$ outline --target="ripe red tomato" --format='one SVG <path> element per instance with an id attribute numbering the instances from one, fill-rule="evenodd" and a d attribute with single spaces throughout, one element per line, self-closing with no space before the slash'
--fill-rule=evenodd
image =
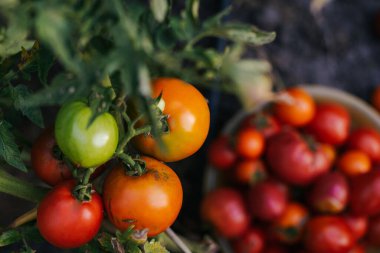
<path id="1" fill-rule="evenodd" d="M 91 193 L 92 201 L 80 202 L 73 196 L 72 191 L 75 185 L 75 181 L 71 180 L 57 185 L 46 195 L 39 205 L 37 212 L 37 226 L 41 234 L 48 242 L 57 247 L 62 248 L 76 248 L 90 241 L 97 233 L 101 225 L 103 217 L 103 211 L 102 200 L 99 194 L 95 192 Z"/>
<path id="2" fill-rule="evenodd" d="M 369 243 L 375 246 L 380 246 L 380 239 L 379 241 L 380 235 L 380 216 L 377 216 L 372 218 L 367 222 L 369 223 L 367 236 L 368 238 Z"/>
<path id="3" fill-rule="evenodd" d="M 352 212 L 357 215 L 370 216 L 376 215 L 380 213 L 380 171 L 374 170 L 362 175 L 357 176 L 352 179 L 350 190 L 350 207 Z"/>
<path id="4" fill-rule="evenodd" d="M 271 230 L 272 233 L 279 242 L 291 244 L 297 242 L 301 237 L 303 230 L 305 224 L 308 218 L 308 212 L 306 208 L 302 205 L 296 202 L 292 202 L 287 205 L 284 212 L 281 215 L 281 216 L 274 220 Z"/>
<path id="5" fill-rule="evenodd" d="M 207 101 L 199 91 L 195 87 L 176 78 L 158 78 L 153 82 L 152 89 L 152 97 L 157 98 L 161 94 L 165 105 L 163 112 L 168 118 L 169 132 L 162 135 L 162 139 L 165 149 L 160 148 L 159 143 L 150 135 L 143 134 L 136 137 L 134 142 L 138 150 L 145 154 L 150 155 L 164 162 L 174 162 L 185 158 L 195 153 L 202 145 L 207 137 L 210 121 L 210 114 Z"/>
<path id="6" fill-rule="evenodd" d="M 306 127 L 306 130 L 314 136 L 317 140 L 321 142 L 326 143 L 333 145 L 340 145 L 344 143 L 349 135 L 350 123 L 351 120 L 348 111 L 343 106 L 333 103 L 323 103 L 317 105 L 315 115 L 311 121 Z"/>
<path id="7" fill-rule="evenodd" d="M 237 155 L 229 144 L 229 137 L 224 135 L 222 135 L 213 140 L 213 141 L 209 147 L 208 150 L 208 159 L 211 165 L 218 169 L 224 170 L 229 168 L 233 166 L 237 158 Z"/>
<path id="8" fill-rule="evenodd" d="M 247 160 L 243 160 L 237 163 L 234 169 L 234 172 L 236 181 L 242 184 L 254 184 L 263 180 L 267 177 L 267 174 L 264 163 L 260 160 L 256 159 L 251 159 Z"/>
<path id="9" fill-rule="evenodd" d="M 331 166 L 331 160 L 321 146 L 316 143 L 310 145 L 301 137 L 299 133 L 292 129 L 283 129 L 281 132 L 268 139 L 267 144 L 266 157 L 270 167 L 274 173 L 287 183 L 298 185 L 305 185 L 311 182 L 317 177 L 327 172 Z"/>
<path id="10" fill-rule="evenodd" d="M 70 169 L 66 165 L 63 161 L 55 157 L 54 150 L 56 143 L 54 135 L 54 130 L 51 128 L 46 128 L 42 133 L 37 139 L 34 143 L 31 152 L 31 157 L 32 167 L 38 177 L 43 181 L 51 185 L 55 185 L 63 181 L 72 177 Z"/>
<path id="11" fill-rule="evenodd" d="M 287 192 L 286 187 L 284 191 L 284 185 L 274 181 L 266 180 L 267 181 L 260 182 L 252 186 L 248 193 L 248 203 L 250 211 L 253 216 L 263 220 L 273 220 L 281 216 L 286 209 L 287 201 Z"/>
<path id="12" fill-rule="evenodd" d="M 311 253 L 346 253 L 353 247 L 354 243 L 354 239 L 350 230 L 347 224 L 345 223 L 343 218 L 336 216 L 317 216 L 310 219 L 306 226 L 305 230 L 304 239 L 305 248 Z"/>
<path id="13" fill-rule="evenodd" d="M 338 160 L 337 165 L 338 169 L 348 176 L 351 177 L 369 172 L 371 169 L 371 161 L 368 155 L 364 152 L 360 150 L 348 150 L 342 154 Z"/>
<path id="14" fill-rule="evenodd" d="M 376 130 L 369 128 L 360 128 L 355 130 L 354 130 L 349 137 L 348 142 L 348 148 L 351 149 L 357 149 L 362 151 L 366 153 L 370 158 L 373 162 L 380 162 L 380 135 Z"/>
<path id="15" fill-rule="evenodd" d="M 312 207 L 317 211 L 325 213 L 338 213 L 344 210 L 347 204 L 349 195 L 349 188 L 348 183 L 345 177 L 339 172 L 330 172 L 324 175 L 323 175 L 317 179 L 312 188 L 309 199 Z"/>
<path id="16" fill-rule="evenodd" d="M 154 236 L 162 232 L 172 225 L 178 215 L 182 205 L 183 194 L 181 182 L 175 172 L 163 163 L 152 158 L 146 157 L 140 157 L 146 163 L 146 172 L 140 176 L 131 176 L 126 173 L 124 166 L 120 165 L 112 169 L 105 180 L 103 188 L 103 199 L 109 219 L 118 229 L 123 230 L 128 229 L 132 224 L 136 230 L 148 229 L 148 236 Z"/>
<path id="17" fill-rule="evenodd" d="M 359 240 L 361 238 L 366 234 L 368 226 L 368 221 L 367 217 L 363 216 L 346 215 L 345 214 L 344 219 L 346 223 L 349 227 L 353 235 L 355 240 Z"/>
<path id="18" fill-rule="evenodd" d="M 241 124 L 241 128 L 253 128 L 260 132 L 263 136 L 264 138 L 268 138 L 276 133 L 280 131 L 280 125 L 277 119 L 271 115 L 266 113 L 256 113 L 248 116 L 243 120 Z"/>
<path id="19" fill-rule="evenodd" d="M 364 246 L 359 244 L 357 244 L 347 253 L 366 253 L 366 250 Z"/>
<path id="20" fill-rule="evenodd" d="M 264 247 L 264 242 L 265 244 L 263 233 L 258 229 L 254 228 L 250 228 L 250 229 L 237 239 L 234 243 L 234 252 L 237 253 L 261 253 Z"/>
<path id="21" fill-rule="evenodd" d="M 264 145 L 265 143 L 264 138 L 261 133 L 254 129 L 250 128 L 246 128 L 239 130 L 239 131 L 236 137 L 236 143 L 235 145 L 236 153 L 242 157 L 248 159 L 254 159 L 260 156 L 262 153 L 264 149 Z"/>
<path id="22" fill-rule="evenodd" d="M 285 91 L 289 96 L 289 101 L 280 101 L 275 104 L 274 109 L 275 114 L 279 120 L 283 122 L 292 126 L 298 127 L 303 126 L 307 124 L 311 121 L 314 116 L 315 112 L 315 103 L 313 99 L 304 89 L 295 87 L 297 88 L 290 88 Z"/>
<path id="23" fill-rule="evenodd" d="M 247 229 L 249 227 L 250 219 L 243 200 L 242 196 L 235 190 L 231 188 L 219 188 L 207 194 L 203 200 L 201 206 L 201 212 L 202 218 L 206 221 L 210 222 L 219 234 L 227 238 L 235 238 L 243 234 Z"/>

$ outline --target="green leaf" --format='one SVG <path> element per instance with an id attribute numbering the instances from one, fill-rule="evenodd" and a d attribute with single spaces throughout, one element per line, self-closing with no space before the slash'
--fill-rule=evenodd
<path id="1" fill-rule="evenodd" d="M 19 231 L 15 230 L 9 230 L 0 234 L 0 247 L 2 247 L 13 244 L 22 240 L 22 235 Z"/>
<path id="2" fill-rule="evenodd" d="M 168 9 L 168 1 L 166 0 L 150 0 L 150 7 L 156 20 L 159 22 L 165 21 L 163 20 L 165 19 Z"/>
<path id="3" fill-rule="evenodd" d="M 5 30 L 5 28 L 0 26 L 0 61 L 9 56 L 18 53 L 23 49 L 21 48 L 29 49 L 33 47 L 34 41 L 30 40 L 27 39 L 28 33 L 29 32 L 25 29 L 12 22 Z"/>
<path id="4" fill-rule="evenodd" d="M 150 242 L 146 242 L 143 247 L 145 253 L 169 253 L 169 251 L 158 242 L 157 242 L 153 240 Z"/>
<path id="5" fill-rule="evenodd" d="M 40 81 L 45 85 L 47 85 L 47 81 L 48 73 L 51 68 L 53 65 L 55 58 L 53 54 L 48 50 L 44 47 L 40 47 L 40 48 L 37 55 L 37 60 L 38 76 Z"/>
<path id="6" fill-rule="evenodd" d="M 33 107 L 25 106 L 25 99 L 27 99 L 31 94 L 27 87 L 23 85 L 19 85 L 15 87 L 11 87 L 11 96 L 14 101 L 14 105 L 17 110 L 19 110 L 34 123 L 39 126 L 39 127 L 44 128 L 44 124 L 42 114 L 40 108 L 36 107 Z"/>
<path id="7" fill-rule="evenodd" d="M 27 167 L 26 169 L 25 165 L 21 159 L 21 154 L 19 149 L 15 141 L 13 134 L 10 129 L 11 129 L 11 125 L 7 122 L 3 120 L 1 121 L 0 122 L 0 157 L 6 162 L 10 165 L 24 172 L 27 172 Z"/>
<path id="8" fill-rule="evenodd" d="M 187 2 L 186 0 L 186 5 L 187 15 L 191 17 L 194 21 L 199 19 L 199 10 L 200 0 L 188 0 Z"/>
<path id="9" fill-rule="evenodd" d="M 8 230 L 0 234 L 0 247 L 2 247 L 10 245 L 19 242 L 23 239 L 27 241 L 39 242 L 43 240 L 36 226 L 24 226 L 17 228 Z M 22 249 L 24 250 L 20 252 L 35 252 L 28 248 L 26 249 Z"/>

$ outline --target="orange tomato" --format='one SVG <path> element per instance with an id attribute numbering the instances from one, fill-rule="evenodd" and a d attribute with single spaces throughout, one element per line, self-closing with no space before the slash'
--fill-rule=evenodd
<path id="1" fill-rule="evenodd" d="M 333 146 L 329 144 L 321 143 L 321 147 L 322 151 L 326 154 L 327 157 L 330 162 L 330 164 L 333 164 L 334 160 L 335 162 L 336 156 L 336 151 Z"/>
<path id="2" fill-rule="evenodd" d="M 244 160 L 239 162 L 236 166 L 234 170 L 235 177 L 238 182 L 244 184 L 253 184 L 266 178 L 267 174 L 264 164 L 261 160 L 254 159 L 250 159 L 248 160 Z"/>
<path id="3" fill-rule="evenodd" d="M 365 152 L 358 150 L 349 150 L 342 154 L 339 159 L 337 165 L 338 169 L 342 171 L 345 175 L 350 176 L 354 176 L 368 172 L 371 168 L 371 161 L 369 157 Z"/>
<path id="4" fill-rule="evenodd" d="M 262 153 L 264 149 L 264 145 L 265 143 L 264 138 L 262 134 L 256 130 L 252 128 L 244 128 L 239 131 L 236 138 L 236 142 L 235 147 L 237 154 L 241 156 L 241 157 L 253 159 L 259 157 Z"/>

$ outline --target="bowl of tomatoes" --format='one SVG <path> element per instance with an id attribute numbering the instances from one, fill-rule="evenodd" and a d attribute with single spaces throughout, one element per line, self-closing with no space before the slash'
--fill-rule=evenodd
<path id="1" fill-rule="evenodd" d="M 369 252 L 380 245 L 380 116 L 371 106 L 362 100 L 346 92 L 325 86 L 311 85 L 303 85 L 286 89 L 277 101 L 258 106 L 253 112 L 241 112 L 231 119 L 222 132 L 210 145 L 208 149 L 209 164 L 205 182 L 205 194 L 201 208 L 201 214 L 204 220 L 222 241 L 223 252 L 250 253 L 290 252 L 329 253 L 348 253 Z"/>

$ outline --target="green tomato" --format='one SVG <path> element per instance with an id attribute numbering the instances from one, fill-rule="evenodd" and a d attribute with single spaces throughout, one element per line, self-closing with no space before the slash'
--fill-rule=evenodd
<path id="1" fill-rule="evenodd" d="M 75 102 L 71 102 L 63 106 L 58 113 L 55 124 L 55 135 L 58 146 L 62 151 L 71 161 L 77 165 L 87 168 L 99 166 L 109 160 L 116 150 L 118 143 L 118 129 L 117 124 L 113 116 L 108 113 L 104 113 L 98 116 L 91 125 L 87 127 L 90 118 L 92 114 L 91 108 L 84 103 L 76 100 Z"/>

